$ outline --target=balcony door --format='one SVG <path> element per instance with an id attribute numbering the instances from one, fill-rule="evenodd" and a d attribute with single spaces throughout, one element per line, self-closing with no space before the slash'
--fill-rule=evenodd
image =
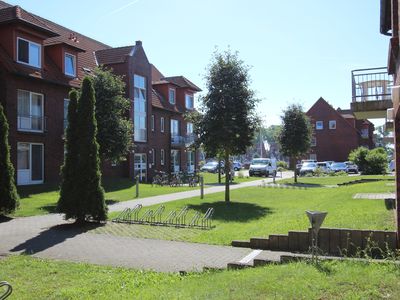
<path id="1" fill-rule="evenodd" d="M 178 150 L 171 150 L 171 169 L 173 173 L 178 173 L 180 170 L 180 151 Z"/>
<path id="2" fill-rule="evenodd" d="M 43 132 L 43 95 L 22 90 L 18 90 L 18 131 L 26 131 Z"/>
<path id="3" fill-rule="evenodd" d="M 43 144 L 27 143 L 18 143 L 17 172 L 17 184 L 20 185 L 41 184 L 44 180 L 44 148 Z"/>
<path id="4" fill-rule="evenodd" d="M 140 153 L 136 153 L 134 156 L 134 174 L 136 178 L 137 174 L 139 176 L 139 180 L 140 182 L 144 182 L 146 181 L 147 171 L 147 158 L 146 154 Z"/>

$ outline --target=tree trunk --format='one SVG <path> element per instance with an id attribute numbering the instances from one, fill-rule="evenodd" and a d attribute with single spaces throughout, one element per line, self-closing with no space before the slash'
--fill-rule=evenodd
<path id="1" fill-rule="evenodd" d="M 294 182 L 297 183 L 297 158 L 295 158 L 293 159 L 294 163 Z"/>
<path id="2" fill-rule="evenodd" d="M 224 159 L 225 163 L 225 202 L 229 203 L 230 201 L 230 169 L 229 152 L 227 151 L 225 151 L 225 155 Z"/>
<path id="3" fill-rule="evenodd" d="M 222 157 L 218 156 L 218 183 L 221 184 L 221 158 Z"/>

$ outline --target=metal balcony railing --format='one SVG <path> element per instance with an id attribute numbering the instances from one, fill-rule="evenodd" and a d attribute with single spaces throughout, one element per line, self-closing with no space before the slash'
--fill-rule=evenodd
<path id="1" fill-rule="evenodd" d="M 19 115 L 17 118 L 17 127 L 19 131 L 41 132 L 47 131 L 46 130 L 46 123 L 47 117 L 40 116 L 26 115 Z"/>
<path id="2" fill-rule="evenodd" d="M 378 67 L 380 68 L 358 69 L 352 71 L 352 102 L 378 101 L 383 100 L 391 100 L 391 88 L 393 84 L 393 79 L 391 75 L 388 75 L 386 67 Z"/>
<path id="3" fill-rule="evenodd" d="M 197 139 L 197 136 L 194 134 L 190 134 L 185 136 L 175 135 L 171 135 L 171 144 L 172 146 L 183 147 L 188 147 L 194 143 Z"/>

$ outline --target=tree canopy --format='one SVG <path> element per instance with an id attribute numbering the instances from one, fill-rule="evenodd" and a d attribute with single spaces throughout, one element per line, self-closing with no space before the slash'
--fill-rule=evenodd
<path id="1" fill-rule="evenodd" d="M 305 154 L 309 151 L 311 145 L 312 129 L 309 119 L 303 111 L 301 105 L 296 104 L 292 104 L 283 111 L 283 115 L 281 116 L 282 124 L 282 128 L 279 137 L 279 143 L 281 148 L 281 152 L 286 156 L 290 157 L 292 160 L 296 160 Z M 295 171 L 295 182 L 297 182 L 297 175 Z"/>
<path id="2" fill-rule="evenodd" d="M 125 93 L 125 84 L 122 77 L 115 75 L 109 70 L 102 68 L 96 68 L 93 83 L 95 91 L 96 104 L 97 134 L 97 141 L 99 144 L 99 153 L 102 159 L 106 159 L 112 161 L 118 161 L 127 154 L 132 144 L 132 123 L 129 119 L 130 100 L 124 97 Z"/>
<path id="3" fill-rule="evenodd" d="M 201 109 L 202 114 L 196 125 L 199 126 L 200 140 L 206 152 L 209 157 L 222 157 L 225 162 L 225 174 L 230 174 L 230 164 L 229 159 L 230 155 L 237 155 L 245 153 L 247 147 L 251 146 L 254 138 L 255 131 L 258 127 L 259 121 L 255 111 L 256 105 L 258 101 L 255 97 L 254 93 L 250 87 L 249 68 L 239 58 L 237 53 L 233 53 L 229 50 L 222 53 L 215 52 L 205 78 L 206 78 L 207 94 L 201 98 Z M 229 176 L 226 176 L 226 184 L 225 201 L 230 202 L 229 189 Z"/>

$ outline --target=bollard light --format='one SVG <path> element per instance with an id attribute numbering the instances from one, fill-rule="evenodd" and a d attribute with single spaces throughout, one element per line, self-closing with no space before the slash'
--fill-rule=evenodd
<path id="1" fill-rule="evenodd" d="M 312 232 L 311 230 L 312 235 L 311 239 L 312 257 L 313 262 L 314 260 L 318 245 L 318 233 L 321 226 L 327 214 L 327 212 L 315 211 L 306 211 L 306 213 L 309 219 L 311 226 Z"/>

